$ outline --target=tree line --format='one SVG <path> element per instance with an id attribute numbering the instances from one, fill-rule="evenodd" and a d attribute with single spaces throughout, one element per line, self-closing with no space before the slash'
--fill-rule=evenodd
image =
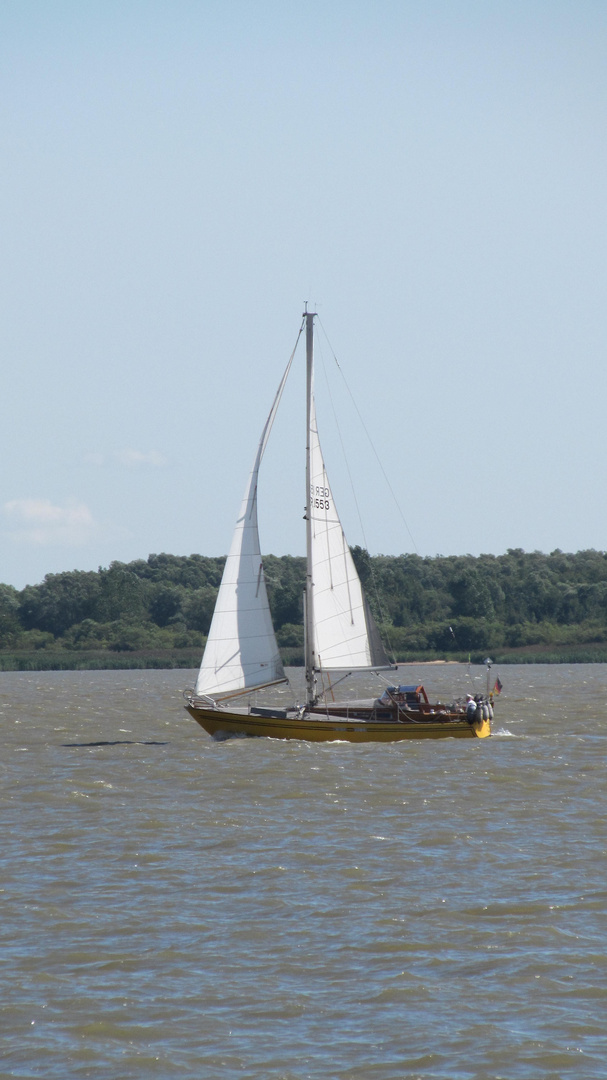
<path id="1" fill-rule="evenodd" d="M 593 550 L 567 554 L 558 550 L 548 554 L 511 549 L 503 555 L 421 557 L 417 555 L 373 556 L 357 546 L 351 551 L 388 652 L 400 660 L 441 656 L 450 658 L 526 649 L 607 643 L 607 553 Z M 42 583 L 19 589 L 0 584 L 0 651 L 53 650 L 81 653 L 93 650 L 127 654 L 143 650 L 201 650 L 209 628 L 225 557 L 155 555 L 128 563 L 115 562 L 97 571 L 73 571 L 47 575 Z M 302 662 L 305 560 L 297 556 L 264 557 L 265 575 L 274 624 L 286 662 Z"/>

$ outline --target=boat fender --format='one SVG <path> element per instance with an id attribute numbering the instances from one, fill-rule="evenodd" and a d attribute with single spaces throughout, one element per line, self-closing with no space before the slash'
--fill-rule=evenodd
<path id="1" fill-rule="evenodd" d="M 490 702 L 488 706 L 487 705 L 488 711 L 488 716 L 490 720 L 493 720 L 494 716 L 493 708 Z"/>
<path id="2" fill-rule="evenodd" d="M 488 706 L 487 704 L 483 704 L 482 709 L 482 718 L 485 722 L 489 719 L 489 713 Z"/>
<path id="3" fill-rule="evenodd" d="M 482 708 L 482 704 L 479 702 L 476 707 L 475 714 L 475 720 L 478 722 L 482 721 L 483 715 Z"/>

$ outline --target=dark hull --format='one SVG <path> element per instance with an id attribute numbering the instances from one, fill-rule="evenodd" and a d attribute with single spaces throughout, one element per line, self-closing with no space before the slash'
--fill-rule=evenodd
<path id="1" fill-rule="evenodd" d="M 264 710 L 264 715 L 256 715 L 245 710 L 199 706 L 192 702 L 186 706 L 188 712 L 207 733 L 220 739 L 235 736 L 264 737 L 322 742 L 341 740 L 354 743 L 373 742 L 393 742 L 407 739 L 472 738 L 484 738 L 491 734 L 489 720 L 470 723 L 460 714 L 452 718 L 448 715 L 426 715 L 418 719 L 411 716 L 400 719 L 367 719 L 350 715 L 346 717 L 335 712 L 319 714 L 306 713 L 302 716 L 283 714 L 277 710 L 274 716 L 271 710 Z"/>

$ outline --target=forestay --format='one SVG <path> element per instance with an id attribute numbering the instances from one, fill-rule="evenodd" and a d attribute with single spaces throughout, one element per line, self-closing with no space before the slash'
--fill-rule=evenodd
<path id="1" fill-rule="evenodd" d="M 271 620 L 260 549 L 257 514 L 257 488 L 259 467 L 293 359 L 292 353 L 261 436 L 255 460 L 244 495 L 231 546 L 226 562 L 207 642 L 196 685 L 196 694 L 214 696 L 249 690 L 286 680 Z"/>

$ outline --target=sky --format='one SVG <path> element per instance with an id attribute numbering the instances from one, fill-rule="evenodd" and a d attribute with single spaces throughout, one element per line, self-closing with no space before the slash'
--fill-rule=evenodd
<path id="1" fill-rule="evenodd" d="M 299 329 L 305 301 L 318 313 L 316 387 L 323 452 L 348 541 L 385 554 L 446 555 L 607 548 L 606 354 L 607 222 L 607 4 L 590 0 L 312 0 L 304 5 L 287 0 L 0 0 L 0 307 L 1 403 L 0 580 L 20 588 L 63 570 L 88 570 L 157 553 L 225 555 L 259 437 Z M 304 353 L 300 350 L 266 454 L 258 491 L 262 551 L 296 555 L 304 553 Z"/>

